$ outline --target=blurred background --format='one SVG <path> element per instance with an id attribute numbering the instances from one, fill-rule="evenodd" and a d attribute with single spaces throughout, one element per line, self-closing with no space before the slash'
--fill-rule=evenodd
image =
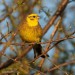
<path id="1" fill-rule="evenodd" d="M 6 44 L 3 44 L 5 42 L 8 42 L 11 37 L 12 39 L 12 35 L 11 32 L 15 31 L 19 24 L 25 19 L 28 14 L 33 13 L 37 13 L 40 17 L 40 18 L 39 22 L 42 28 L 44 28 L 53 16 L 57 10 L 60 5 L 60 3 L 64 0 L 0 0 L 0 42 L 4 42 L 3 43 L 0 43 L 0 52 L 3 51 L 3 54 L 0 54 L 0 64 L 4 63 L 5 62 L 9 59 L 13 57 L 13 56 L 17 56 L 21 55 L 22 52 L 23 54 L 22 46 L 18 45 L 10 45 L 12 44 L 6 46 L 6 49 L 4 49 L 4 48 Z M 6 74 L 9 70 L 11 73 L 10 75 L 42 75 L 71 75 L 75 75 L 75 64 L 69 64 L 65 66 L 62 66 L 50 72 L 47 70 L 50 69 L 60 64 L 64 64 L 66 62 L 70 62 L 74 60 L 75 60 L 75 38 L 71 38 L 73 39 L 68 39 L 63 41 L 59 43 L 51 49 L 48 52 L 49 57 L 44 59 L 46 60 L 44 62 L 42 65 L 42 71 L 39 72 L 38 64 L 39 64 L 42 59 L 40 58 L 37 59 L 34 64 L 32 64 L 28 63 L 34 59 L 34 54 L 33 49 L 29 52 L 27 54 L 21 61 L 18 61 L 18 63 L 13 63 L 15 64 L 11 66 L 1 70 L 0 73 L 1 73 L 0 75 L 3 73 L 6 75 Z M 75 36 L 75 1 L 73 0 L 69 0 L 69 2 L 66 7 L 64 11 L 62 13 L 62 20 L 57 30 L 57 31 L 52 39 L 55 40 L 63 39 L 63 38 L 71 36 Z M 47 42 L 52 36 L 52 34 L 54 30 L 55 26 L 58 21 L 59 17 L 58 17 L 54 23 L 49 29 L 45 35 L 43 36 L 42 41 L 43 42 Z M 23 42 L 19 35 L 20 34 L 17 34 L 12 42 L 15 43 L 19 43 L 19 44 Z M 48 44 L 42 44 L 43 49 L 44 51 L 47 45 Z M 53 44 L 55 43 L 51 43 L 51 47 Z M 25 66 L 24 68 L 22 67 Z M 74 34 L 71 34 L 72 33 Z"/>

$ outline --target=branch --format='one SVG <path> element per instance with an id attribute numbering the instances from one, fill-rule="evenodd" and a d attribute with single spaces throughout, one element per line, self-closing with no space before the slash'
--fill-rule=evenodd
<path id="1" fill-rule="evenodd" d="M 44 28 L 43 30 L 43 34 L 45 34 L 52 25 L 57 18 L 59 16 L 60 16 L 66 7 L 69 1 L 70 0 L 62 0 L 62 1 L 58 8 L 56 12 L 49 22 L 48 23 Z"/>
<path id="2" fill-rule="evenodd" d="M 59 15 L 60 16 L 64 10 L 68 2 L 68 0 L 62 0 L 62 1 L 55 14 L 54 15 L 45 27 L 44 26 L 43 32 L 43 36 L 45 34 L 52 25 L 56 19 L 56 17 L 57 19 Z M 25 56 L 31 49 L 33 46 L 29 46 L 29 47 L 25 49 L 22 55 L 16 58 L 14 58 L 14 60 L 18 60 Z M 1 67 L 0 68 L 1 70 L 4 65 Z M 10 64 L 6 65 L 9 66 Z M 11 62 L 12 65 L 13 62 Z M 8 63 L 10 62 L 5 62 Z"/>
<path id="3" fill-rule="evenodd" d="M 60 68 L 61 67 L 66 66 L 70 64 L 75 64 L 75 60 L 71 60 L 73 61 L 63 63 L 63 64 L 58 65 L 48 70 L 48 72 L 50 72 Z"/>
<path id="4" fill-rule="evenodd" d="M 30 62 L 31 64 L 33 62 L 40 57 L 45 54 L 48 54 L 46 53 L 58 44 L 63 41 L 69 39 L 65 37 L 64 39 L 60 39 L 59 41 L 55 40 L 57 41 L 53 46 L 49 47 L 49 49 L 41 54 L 42 55 L 37 56 L 35 59 Z M 68 38 L 71 39 L 75 38 L 75 37 L 71 36 L 73 37 Z"/>

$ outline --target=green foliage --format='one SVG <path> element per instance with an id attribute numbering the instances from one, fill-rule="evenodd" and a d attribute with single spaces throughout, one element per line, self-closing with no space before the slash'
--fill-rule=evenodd
<path id="1" fill-rule="evenodd" d="M 26 59 L 21 60 L 23 61 L 18 61 L 10 66 L 6 68 L 5 68 L 2 70 L 0 70 L 0 75 L 5 74 L 3 75 L 9 74 L 14 75 L 18 74 L 19 75 L 29 75 L 30 65 L 28 60 Z"/>

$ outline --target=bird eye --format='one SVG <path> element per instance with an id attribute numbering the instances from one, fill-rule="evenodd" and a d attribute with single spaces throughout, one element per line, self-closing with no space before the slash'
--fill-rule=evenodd
<path id="1" fill-rule="evenodd" d="M 34 19 L 36 16 L 33 16 Z"/>

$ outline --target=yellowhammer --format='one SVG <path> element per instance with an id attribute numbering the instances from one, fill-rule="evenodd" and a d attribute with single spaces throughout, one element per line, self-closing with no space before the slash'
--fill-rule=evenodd
<path id="1" fill-rule="evenodd" d="M 36 44 L 41 41 L 42 35 L 43 32 L 41 31 L 43 31 L 41 27 L 41 25 L 40 27 L 38 20 L 39 22 L 39 16 L 36 14 L 31 14 L 27 16 L 26 20 L 23 21 L 20 25 L 18 29 L 19 29 L 19 33 L 22 39 L 26 42 L 31 42 L 29 43 L 33 42 L 37 42 L 36 43 L 33 48 L 34 50 L 34 59 L 38 54 L 39 56 L 42 52 L 42 48 L 40 44 Z M 44 58 L 45 56 L 44 55 L 40 56 Z"/>

